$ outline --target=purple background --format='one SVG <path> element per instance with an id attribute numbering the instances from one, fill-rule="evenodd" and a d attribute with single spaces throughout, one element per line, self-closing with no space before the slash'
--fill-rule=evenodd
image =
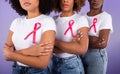
<path id="1" fill-rule="evenodd" d="M 119 9 L 120 5 L 120 0 L 104 0 L 104 5 L 103 9 L 107 12 L 111 14 L 113 19 L 113 24 L 114 32 L 111 34 L 109 42 L 107 48 L 109 60 L 107 74 L 120 74 L 120 57 L 119 59 L 120 53 L 120 32 L 119 34 L 120 28 L 119 30 L 120 26 L 120 7 Z M 8 62 L 4 60 L 3 53 L 2 54 L 3 46 L 7 38 L 9 28 L 12 21 L 14 19 L 19 16 L 14 12 L 16 11 L 12 10 L 9 4 L 3 0 L 0 0 L 0 26 L 1 24 L 0 31 L 0 74 L 11 74 L 12 64 L 12 62 Z M 81 12 L 83 13 L 87 12 L 89 8 L 88 3 L 87 1 L 87 5 L 83 8 Z M 55 13 L 51 13 L 52 17 L 54 14 Z"/>

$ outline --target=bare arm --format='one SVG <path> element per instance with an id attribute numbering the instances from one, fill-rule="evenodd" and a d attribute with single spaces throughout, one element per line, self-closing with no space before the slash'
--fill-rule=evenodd
<path id="1" fill-rule="evenodd" d="M 109 29 L 104 29 L 100 31 L 99 36 L 100 37 L 90 36 L 89 37 L 89 48 L 96 49 L 101 49 L 106 47 L 108 42 L 110 31 Z"/>
<path id="2" fill-rule="evenodd" d="M 45 56 L 49 54 L 53 49 L 53 45 L 50 44 L 53 42 L 49 41 L 48 42 L 44 42 L 37 45 L 35 45 L 31 47 L 25 49 L 19 50 L 14 51 L 17 53 L 19 53 L 24 55 L 33 56 Z"/>
<path id="3" fill-rule="evenodd" d="M 15 51 L 13 50 L 14 46 L 12 41 L 12 37 L 13 33 L 14 32 L 10 31 L 9 30 L 8 37 L 4 46 L 3 52 L 3 56 L 4 55 L 6 60 L 11 60 L 9 59 L 8 58 L 6 54 L 9 54 L 5 51 L 7 50 L 11 51 Z"/>
<path id="4" fill-rule="evenodd" d="M 39 43 L 41 44 L 37 45 L 27 48 L 20 50 L 15 50 L 15 52 L 26 55 L 35 56 L 48 55 L 50 51 L 51 52 L 53 48 L 53 46 L 48 44 L 51 44 L 51 41 L 46 41 L 48 42 Z M 14 46 L 12 41 L 12 37 L 13 33 L 12 31 L 9 31 L 9 34 L 7 40 L 5 44 L 6 46 L 4 47 L 11 48 L 9 49 L 14 50 Z"/>
<path id="5" fill-rule="evenodd" d="M 83 37 L 78 41 L 80 42 L 74 41 L 74 40 L 70 42 L 66 42 L 57 40 L 56 41 L 55 45 L 63 51 L 66 52 L 74 54 L 80 54 L 81 55 L 86 53 L 88 46 L 88 28 L 84 27 L 85 28 L 81 28 L 79 31 L 83 33 Z"/>
<path id="6" fill-rule="evenodd" d="M 51 57 L 52 51 L 47 55 L 45 56 L 34 57 L 32 56 L 28 56 L 14 52 L 10 50 L 6 49 L 4 51 L 5 58 L 6 57 L 11 60 L 18 61 L 24 64 L 37 68 L 46 68 L 48 64 Z M 55 36 L 55 32 L 51 30 L 50 31 L 46 31 L 42 36 L 42 39 L 41 43 L 44 42 L 50 41 L 51 39 L 52 43 L 50 45 L 54 46 Z M 9 43 L 8 41 L 7 43 Z"/>
<path id="7" fill-rule="evenodd" d="M 7 40 L 5 44 L 7 47 L 14 47 L 14 45 L 12 41 L 12 37 L 13 33 L 12 31 L 9 31 Z"/>

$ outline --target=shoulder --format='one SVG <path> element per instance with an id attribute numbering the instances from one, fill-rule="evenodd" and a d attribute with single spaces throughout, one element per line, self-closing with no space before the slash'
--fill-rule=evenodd
<path id="1" fill-rule="evenodd" d="M 105 19 L 112 18 L 110 14 L 104 11 L 102 14 L 102 18 Z"/>
<path id="2" fill-rule="evenodd" d="M 22 22 L 24 19 L 24 17 L 17 17 L 19 18 L 15 18 L 12 22 L 12 24 L 14 24 L 17 23 L 15 24 Z"/>
<path id="3" fill-rule="evenodd" d="M 19 25 L 23 19 L 24 18 L 15 18 L 12 22 L 10 28 L 10 30 L 14 32 L 15 30 L 16 32 L 17 28 L 19 28 Z"/>

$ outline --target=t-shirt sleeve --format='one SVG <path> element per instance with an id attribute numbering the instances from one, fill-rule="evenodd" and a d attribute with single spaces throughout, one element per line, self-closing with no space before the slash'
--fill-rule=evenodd
<path id="1" fill-rule="evenodd" d="M 56 25 L 54 19 L 51 17 L 48 18 L 47 17 L 44 23 L 44 27 L 43 32 L 50 30 L 54 30 L 56 33 Z"/>
<path id="2" fill-rule="evenodd" d="M 112 17 L 109 15 L 107 15 L 102 18 L 103 19 L 100 27 L 100 30 L 105 29 L 110 29 L 112 34 L 113 30 L 112 21 Z"/>
<path id="3" fill-rule="evenodd" d="M 16 24 L 15 26 L 17 19 L 13 20 L 13 22 L 11 24 L 10 29 L 9 27 L 10 31 L 15 32 L 16 28 Z"/>
<path id="4" fill-rule="evenodd" d="M 87 18 L 85 16 L 81 16 L 78 21 L 80 24 L 79 23 L 78 28 L 87 27 L 89 27 Z"/>

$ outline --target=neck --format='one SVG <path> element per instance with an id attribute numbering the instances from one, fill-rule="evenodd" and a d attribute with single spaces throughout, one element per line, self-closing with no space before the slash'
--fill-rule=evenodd
<path id="1" fill-rule="evenodd" d="M 71 16 L 75 13 L 72 11 L 70 12 L 62 12 L 61 17 L 66 17 Z"/>
<path id="2" fill-rule="evenodd" d="M 90 9 L 90 11 L 86 14 L 89 16 L 94 16 L 103 12 L 102 10 L 98 9 Z"/>
<path id="3" fill-rule="evenodd" d="M 33 18 L 38 16 L 42 14 L 38 11 L 30 12 L 29 10 L 28 13 L 27 19 Z"/>

